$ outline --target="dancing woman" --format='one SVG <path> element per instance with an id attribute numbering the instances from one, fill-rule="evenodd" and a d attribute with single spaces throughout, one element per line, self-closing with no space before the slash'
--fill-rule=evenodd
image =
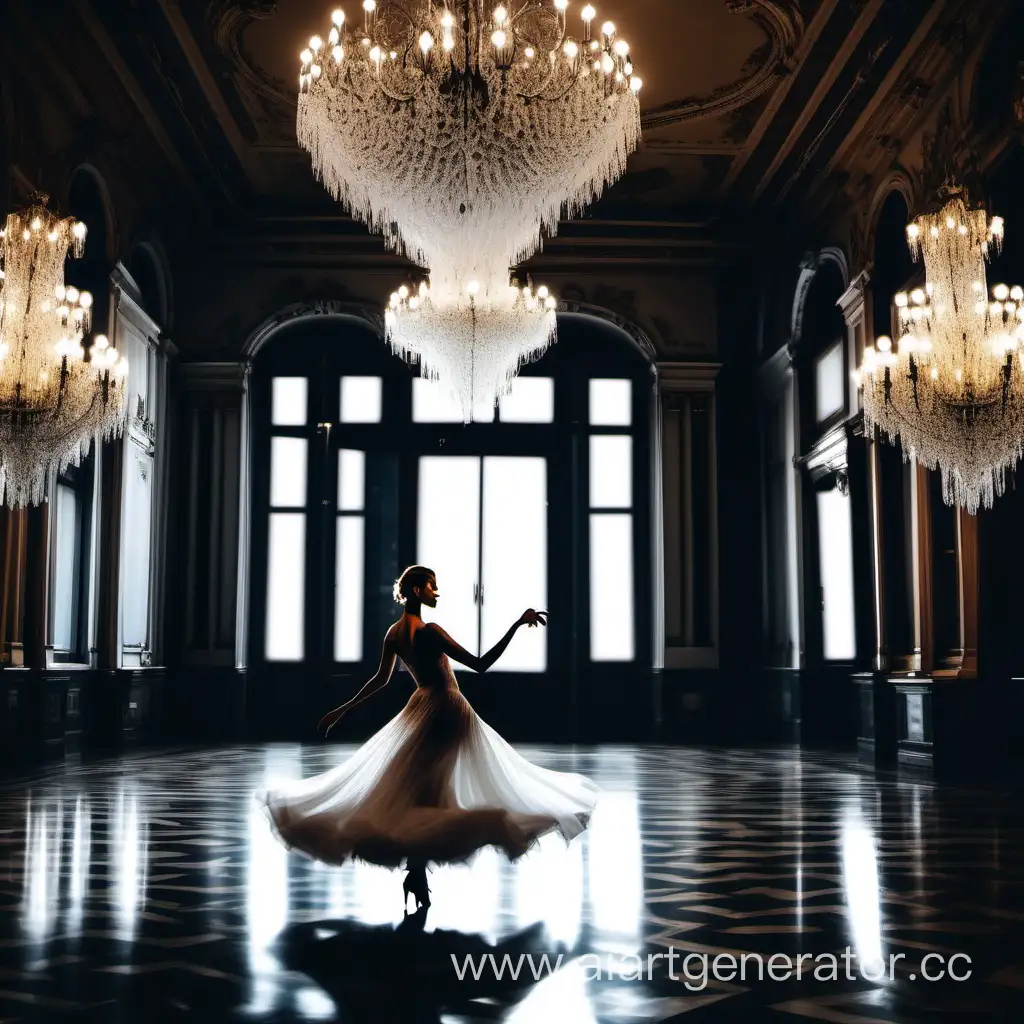
<path id="1" fill-rule="evenodd" d="M 419 905 L 429 905 L 426 864 L 464 862 L 482 847 L 495 846 L 515 861 L 543 835 L 557 830 L 568 842 L 587 827 L 599 790 L 593 782 L 579 775 L 544 769 L 526 760 L 476 714 L 458 686 L 449 658 L 482 673 L 494 665 L 521 626 L 546 626 L 546 612 L 527 609 L 492 649 L 478 658 L 456 643 L 439 625 L 422 621 L 422 606 L 435 607 L 439 597 L 435 572 L 419 564 L 406 569 L 395 584 L 395 597 L 405 610 L 385 635 L 379 669 L 355 697 L 326 714 L 318 725 L 328 734 L 346 712 L 388 684 L 400 658 L 417 684 L 404 709 L 337 767 L 311 778 L 258 794 L 282 843 L 325 863 L 340 864 L 353 858 L 392 868 L 406 864 L 405 895 L 412 893 Z"/>

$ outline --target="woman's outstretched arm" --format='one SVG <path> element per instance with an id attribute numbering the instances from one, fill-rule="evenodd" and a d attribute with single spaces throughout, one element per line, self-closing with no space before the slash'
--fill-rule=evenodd
<path id="1" fill-rule="evenodd" d="M 497 661 L 508 646 L 519 627 L 523 625 L 533 626 L 546 624 L 547 612 L 527 609 L 498 642 L 482 656 L 473 655 L 455 641 L 437 623 L 431 623 L 427 626 L 441 639 L 443 652 L 449 657 L 479 672 L 486 672 Z"/>
<path id="2" fill-rule="evenodd" d="M 392 634 L 390 630 L 385 637 L 379 666 L 377 672 L 367 682 L 356 695 L 344 704 L 326 714 L 318 724 L 318 730 L 324 727 L 326 736 L 346 711 L 370 697 L 374 693 L 388 684 L 392 676 L 397 656 L 392 639 Z"/>

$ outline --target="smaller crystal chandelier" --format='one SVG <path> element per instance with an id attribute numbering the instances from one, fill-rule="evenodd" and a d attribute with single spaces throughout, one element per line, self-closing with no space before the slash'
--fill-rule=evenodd
<path id="1" fill-rule="evenodd" d="M 82 343 L 91 325 L 92 294 L 64 284 L 64 263 L 70 249 L 75 257 L 83 253 L 87 226 L 71 218 L 57 218 L 46 206 L 47 198 L 40 195 L 26 211 L 9 214 L 0 237 L 0 489 L 0 499 L 13 508 L 43 502 L 50 474 L 61 471 L 87 454 L 94 436 L 109 437 L 119 433 L 123 424 L 127 363 L 109 344 L 105 336 L 96 335 L 88 351 Z"/>
<path id="2" fill-rule="evenodd" d="M 991 245 L 1000 246 L 1005 228 L 1000 217 L 989 222 L 983 209 L 969 207 L 964 190 L 948 185 L 940 211 L 920 216 L 906 231 L 914 258 L 924 254 L 926 286 L 895 297 L 901 334 L 895 352 L 891 338 L 883 336 L 865 350 L 863 363 L 856 375 L 861 386 L 866 425 L 877 425 L 890 442 L 900 441 L 906 458 L 941 472 L 944 500 L 973 514 L 983 505 L 989 508 L 1005 487 L 1005 474 L 1024 454 L 1024 381 L 1021 361 L 1024 356 L 1024 289 L 999 284 L 988 292 L 984 265 Z"/>
<path id="3" fill-rule="evenodd" d="M 385 316 L 387 339 L 394 351 L 409 361 L 419 361 L 421 375 L 440 383 L 462 407 L 464 424 L 470 422 L 474 409 L 492 405 L 508 391 L 521 366 L 541 355 L 556 337 L 556 300 L 546 287 L 518 286 L 488 287 L 474 280 L 461 289 L 454 285 L 430 286 L 424 281 L 414 293 L 404 285 L 392 295 Z"/>

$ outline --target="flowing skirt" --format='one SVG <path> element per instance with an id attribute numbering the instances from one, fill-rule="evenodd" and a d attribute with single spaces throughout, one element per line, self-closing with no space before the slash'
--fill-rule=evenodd
<path id="1" fill-rule="evenodd" d="M 498 847 L 513 861 L 524 854 L 543 834 L 559 832 L 567 843 L 587 827 L 600 789 L 584 776 L 542 768 L 526 760 L 477 715 L 455 684 L 446 688 L 417 687 L 403 710 L 338 766 L 314 777 L 256 793 L 281 843 L 324 863 L 339 865 L 352 858 L 392 868 L 408 862 L 461 863 L 485 846 Z"/>

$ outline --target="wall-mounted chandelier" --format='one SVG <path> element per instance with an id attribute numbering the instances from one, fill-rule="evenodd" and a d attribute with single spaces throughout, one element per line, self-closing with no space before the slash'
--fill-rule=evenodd
<path id="1" fill-rule="evenodd" d="M 983 505 L 989 508 L 1005 487 L 1005 474 L 1024 454 L 1024 383 L 1021 361 L 1024 350 L 1024 289 L 999 285 L 988 291 L 985 262 L 991 246 L 1000 247 L 1005 226 L 998 216 L 989 221 L 984 210 L 971 206 L 963 189 L 948 186 L 940 210 L 918 217 L 906 230 L 914 259 L 924 257 L 926 286 L 896 297 L 901 335 L 894 351 L 892 339 L 882 336 L 866 350 L 859 374 L 866 424 L 875 425 L 893 444 L 899 439 L 906 457 L 941 472 L 944 500 L 973 514 Z"/>
<path id="2" fill-rule="evenodd" d="M 510 286 L 511 268 L 537 251 L 544 233 L 555 233 L 560 216 L 578 213 L 621 175 L 640 138 L 639 88 L 628 46 L 610 21 L 598 27 L 593 6 L 582 7 L 576 32 L 568 16 L 569 0 L 513 0 L 495 5 L 484 0 L 363 0 L 362 18 L 353 24 L 341 9 L 334 12 L 328 38 L 313 37 L 302 58 L 296 134 L 329 192 L 393 247 L 430 271 L 430 316 L 402 302 L 391 307 L 388 335 L 397 352 L 431 366 L 428 374 L 449 384 L 467 412 L 482 399 L 495 402 L 523 361 L 536 357 L 554 338 L 554 312 L 542 301 L 535 311 Z M 476 363 L 505 369 L 467 378 L 454 342 L 438 345 L 438 326 L 459 324 L 451 333 L 481 350 Z M 482 311 L 491 326 L 480 330 Z"/>
<path id="3" fill-rule="evenodd" d="M 26 210 L 8 215 L 0 240 L 0 499 L 13 508 L 42 502 L 51 473 L 60 471 L 87 454 L 94 436 L 109 437 L 120 431 L 123 421 L 127 364 L 100 334 L 94 338 L 88 352 L 82 342 L 90 329 L 92 296 L 64 283 L 64 264 L 70 250 L 76 258 L 83 253 L 87 226 L 71 218 L 57 218 L 46 206 L 46 197 L 40 197 Z"/>

